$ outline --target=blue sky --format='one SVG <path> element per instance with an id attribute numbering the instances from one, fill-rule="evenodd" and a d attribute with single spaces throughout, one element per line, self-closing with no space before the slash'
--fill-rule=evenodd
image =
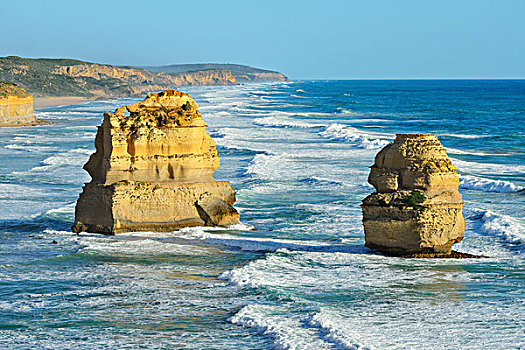
<path id="1" fill-rule="evenodd" d="M 98 1 L 38 1 L 3 1 L 0 16 L 0 56 L 13 55 L 28 57 L 67 57 L 120 65 L 156 65 L 206 62 L 237 63 L 278 70 L 295 79 L 418 78 L 525 78 L 525 0 L 454 0 L 417 0 L 277 1 L 197 1 L 143 1 Z"/>

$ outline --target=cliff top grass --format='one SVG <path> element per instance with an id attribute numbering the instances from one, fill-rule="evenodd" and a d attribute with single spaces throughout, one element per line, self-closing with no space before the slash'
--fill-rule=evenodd
<path id="1" fill-rule="evenodd" d="M 16 83 L 8 81 L 1 81 L 0 79 L 0 98 L 4 98 L 8 96 L 25 97 L 31 96 L 30 95 L 30 94 L 26 92 L 23 88 L 19 87 Z"/>
<path id="2" fill-rule="evenodd" d="M 97 91 L 108 96 L 117 95 L 128 96 L 132 90 L 129 85 L 120 80 L 110 78 L 97 80 L 90 78 L 74 78 L 63 75 L 52 73 L 57 66 L 71 66 L 92 63 L 71 59 L 33 59 L 14 56 L 9 56 L 5 57 L 0 57 L 0 80 L 15 81 L 17 85 L 27 90 L 36 96 L 73 96 L 92 97 L 95 95 L 92 91 Z"/>
<path id="3" fill-rule="evenodd" d="M 176 69 L 171 66 L 166 71 L 162 68 L 149 70 L 140 68 L 114 66 L 87 62 L 73 59 L 48 59 L 42 58 L 36 59 L 13 56 L 0 57 L 0 80 L 13 81 L 36 97 L 49 96 L 70 96 L 103 98 L 114 97 L 138 97 L 151 92 L 174 88 L 181 85 L 180 81 L 174 80 L 178 73 L 185 72 L 189 74 L 216 72 L 225 70 L 232 71 L 251 71 L 255 72 L 264 71 L 256 68 L 237 65 L 212 65 L 208 64 L 180 65 Z M 80 65 L 87 66 L 94 71 L 92 75 L 72 75 L 62 71 L 57 72 L 57 68 Z M 137 73 L 123 72 L 119 75 L 108 75 L 99 71 L 108 67 L 118 71 L 124 69 L 134 69 Z M 222 84 L 230 84 L 235 82 L 224 79 Z M 163 72 L 168 74 L 159 74 Z"/>

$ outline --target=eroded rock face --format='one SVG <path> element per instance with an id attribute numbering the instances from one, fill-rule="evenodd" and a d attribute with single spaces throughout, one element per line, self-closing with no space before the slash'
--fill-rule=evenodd
<path id="1" fill-rule="evenodd" d="M 169 231 L 188 226 L 226 226 L 239 222 L 239 214 L 232 206 L 235 201 L 235 192 L 227 182 L 215 180 L 212 175 L 219 167 L 219 157 L 213 140 L 206 131 L 206 125 L 197 109 L 197 104 L 189 95 L 173 90 L 169 90 L 156 94 L 150 95 L 143 101 L 119 108 L 112 113 L 105 113 L 103 123 L 99 126 L 95 141 L 96 151 L 83 168 L 92 176 L 92 181 L 86 185 L 77 203 L 75 214 L 75 223 L 72 228 L 75 232 L 85 231 L 111 234 L 129 231 Z"/>
<path id="2" fill-rule="evenodd" d="M 465 224 L 462 213 L 463 201 L 458 189 L 459 181 L 455 166 L 451 162 L 436 136 L 424 134 L 398 134 L 394 142 L 382 149 L 376 156 L 368 180 L 378 191 L 365 198 L 362 205 L 366 246 L 389 254 L 404 255 L 427 253 L 431 256 L 451 254 L 451 245 L 462 240 L 464 234 Z"/>
<path id="3" fill-rule="evenodd" d="M 37 119 L 34 114 L 33 109 L 33 97 L 22 88 L 17 86 L 13 83 L 0 83 L 0 126 L 18 126 L 37 125 L 43 123 L 43 121 Z"/>

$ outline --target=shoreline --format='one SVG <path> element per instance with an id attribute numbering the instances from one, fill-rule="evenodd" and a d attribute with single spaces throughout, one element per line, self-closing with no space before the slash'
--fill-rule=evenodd
<path id="1" fill-rule="evenodd" d="M 93 98 L 86 97 L 72 96 L 57 96 L 55 97 L 37 97 L 33 99 L 34 103 L 34 109 L 38 109 L 57 106 L 77 104 L 88 101 L 93 100 Z"/>
<path id="2" fill-rule="evenodd" d="M 34 126 L 45 125 L 49 125 L 53 124 L 53 123 L 46 120 L 37 118 L 35 121 L 18 123 L 0 123 L 0 128 L 9 127 L 19 127 Z"/>

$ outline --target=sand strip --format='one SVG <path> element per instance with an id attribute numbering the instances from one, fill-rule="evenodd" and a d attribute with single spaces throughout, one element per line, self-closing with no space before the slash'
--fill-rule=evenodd
<path id="1" fill-rule="evenodd" d="M 63 97 L 40 97 L 34 98 L 34 108 L 38 109 L 39 108 L 54 106 L 66 105 L 77 104 L 90 100 L 90 98 L 84 97 L 65 96 Z"/>

